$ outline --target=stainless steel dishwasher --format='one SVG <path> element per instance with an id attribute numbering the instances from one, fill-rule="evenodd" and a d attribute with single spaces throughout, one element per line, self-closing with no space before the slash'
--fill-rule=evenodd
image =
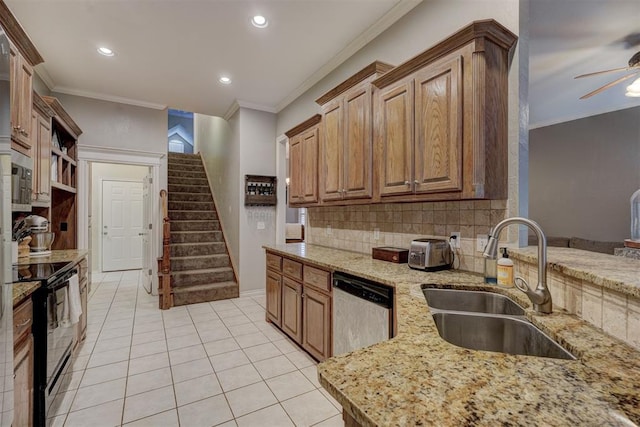
<path id="1" fill-rule="evenodd" d="M 333 273 L 333 313 L 332 317 L 333 333 L 333 356 L 338 355 L 375 344 L 393 337 L 393 288 L 342 273 Z"/>

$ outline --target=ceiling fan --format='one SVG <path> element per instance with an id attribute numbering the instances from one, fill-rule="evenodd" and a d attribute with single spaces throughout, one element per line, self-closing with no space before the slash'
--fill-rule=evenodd
<path id="1" fill-rule="evenodd" d="M 619 78 L 584 95 L 579 99 L 585 99 L 600 93 L 618 84 L 635 77 L 636 76 L 640 75 L 640 51 L 631 56 L 627 67 L 624 67 L 601 71 L 584 74 L 575 77 L 575 79 L 610 73 L 614 72 L 629 71 L 633 71 L 632 73 Z M 627 87 L 627 96 L 636 97 L 640 97 L 640 77 L 633 84 Z"/>

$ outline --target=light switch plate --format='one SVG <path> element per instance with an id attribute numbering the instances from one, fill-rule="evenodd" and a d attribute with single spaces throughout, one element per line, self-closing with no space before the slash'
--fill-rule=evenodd
<path id="1" fill-rule="evenodd" d="M 374 228 L 373 233 L 373 239 L 376 241 L 380 239 L 380 229 L 378 228 Z"/>
<path id="2" fill-rule="evenodd" d="M 483 252 L 488 242 L 488 235 L 486 234 L 479 234 L 477 235 L 476 244 L 476 251 L 479 252 Z"/>

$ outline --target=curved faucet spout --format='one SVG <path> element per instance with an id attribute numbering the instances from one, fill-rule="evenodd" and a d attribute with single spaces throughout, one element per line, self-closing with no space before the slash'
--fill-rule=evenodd
<path id="1" fill-rule="evenodd" d="M 525 225 L 529 227 L 536 235 L 538 240 L 538 283 L 535 290 L 531 290 L 524 279 L 520 277 L 516 278 L 516 287 L 527 295 L 532 302 L 536 312 L 541 313 L 548 314 L 552 312 L 552 302 L 550 293 L 547 286 L 547 264 L 546 260 L 547 250 L 547 244 L 545 235 L 540 226 L 536 222 L 524 217 L 513 217 L 505 219 L 497 224 L 493 229 L 483 255 L 485 257 L 493 259 L 497 257 L 498 244 L 500 234 L 504 228 L 512 224 Z"/>

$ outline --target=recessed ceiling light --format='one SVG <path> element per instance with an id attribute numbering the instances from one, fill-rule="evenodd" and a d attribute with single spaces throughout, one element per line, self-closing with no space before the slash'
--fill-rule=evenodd
<path id="1" fill-rule="evenodd" d="M 100 47 L 97 49 L 100 54 L 104 56 L 108 56 L 109 57 L 114 56 L 114 51 L 106 47 Z"/>
<path id="2" fill-rule="evenodd" d="M 266 18 L 264 16 L 260 15 L 255 15 L 251 20 L 252 25 L 258 28 L 265 28 L 268 26 L 268 22 Z"/>
<path id="3" fill-rule="evenodd" d="M 223 84 L 227 85 L 231 84 L 231 79 L 229 77 L 225 76 L 221 76 L 219 79 L 219 82 Z"/>

